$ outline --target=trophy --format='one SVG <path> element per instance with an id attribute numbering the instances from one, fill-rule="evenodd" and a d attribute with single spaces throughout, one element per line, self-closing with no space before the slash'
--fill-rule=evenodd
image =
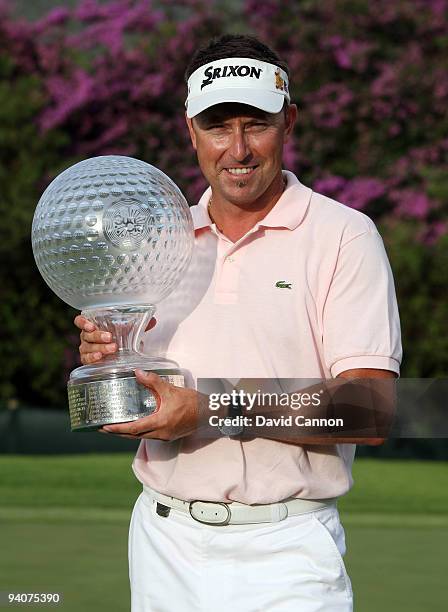
<path id="1" fill-rule="evenodd" d="M 192 218 L 185 198 L 172 180 L 157 168 L 134 158 L 113 155 L 90 158 L 75 164 L 56 177 L 44 192 L 36 208 L 32 228 L 32 246 L 38 269 L 45 281 L 58 297 L 78 310 L 101 330 L 109 331 L 118 348 L 116 353 L 104 357 L 101 362 L 79 367 L 72 371 L 68 384 L 69 411 L 72 431 L 94 430 L 106 424 L 132 421 L 152 413 L 156 407 L 154 393 L 137 383 L 134 373 L 135 368 L 153 371 L 172 384 L 184 387 L 184 378 L 178 364 L 162 357 L 149 357 L 139 352 L 140 334 L 155 313 L 155 305 L 169 294 L 178 283 L 189 265 L 194 243 Z"/>

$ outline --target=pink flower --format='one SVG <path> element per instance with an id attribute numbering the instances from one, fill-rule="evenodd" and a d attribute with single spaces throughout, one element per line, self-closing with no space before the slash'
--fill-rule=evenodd
<path id="1" fill-rule="evenodd" d="M 348 180 L 340 176 L 330 176 L 318 179 L 314 183 L 313 188 L 316 192 L 321 193 L 329 197 L 334 197 L 342 191 Z"/>
<path id="2" fill-rule="evenodd" d="M 305 95 L 305 101 L 313 118 L 315 123 L 318 127 L 329 128 L 336 128 L 340 126 L 348 116 L 347 111 L 354 99 L 353 93 L 345 84 L 339 83 L 330 83 L 322 85 L 317 91 Z"/>
<path id="3" fill-rule="evenodd" d="M 48 90 L 54 101 L 54 106 L 46 108 L 40 118 L 40 125 L 43 130 L 49 130 L 61 124 L 69 115 L 82 106 L 87 100 L 94 86 L 94 82 L 93 78 L 80 68 L 74 71 L 71 81 L 67 81 L 60 77 L 56 77 L 50 78 L 47 82 Z"/>
<path id="4" fill-rule="evenodd" d="M 448 233 L 448 221 L 438 221 L 433 223 L 432 223 L 421 231 L 419 237 L 420 240 L 429 246 L 434 245 L 440 238 Z"/>
<path id="5" fill-rule="evenodd" d="M 341 192 L 340 196 L 342 202 L 353 208 L 360 210 L 364 209 L 373 201 L 384 196 L 386 192 L 386 187 L 383 181 L 379 179 L 370 177 L 358 177 L 360 178 L 355 178 L 348 182 L 345 187 Z"/>
<path id="6" fill-rule="evenodd" d="M 416 218 L 421 220 L 425 219 L 432 208 L 432 204 L 426 193 L 407 188 L 394 190 L 389 194 L 390 200 L 396 204 L 395 213 L 399 216 L 406 216 Z"/>
<path id="7" fill-rule="evenodd" d="M 35 22 L 33 25 L 34 34 L 39 34 L 44 33 L 48 30 L 55 26 L 64 25 L 70 17 L 70 10 L 66 8 L 62 7 L 55 7 L 41 19 Z"/>
<path id="8" fill-rule="evenodd" d="M 329 176 L 316 180 L 313 187 L 316 191 L 333 198 L 355 209 L 362 210 L 366 208 L 368 204 L 386 194 L 386 186 L 384 182 L 379 179 L 368 177 L 361 177 L 348 180 L 340 176 Z"/>

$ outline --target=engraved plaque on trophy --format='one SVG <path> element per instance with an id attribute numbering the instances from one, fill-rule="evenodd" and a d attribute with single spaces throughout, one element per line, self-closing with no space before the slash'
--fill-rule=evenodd
<path id="1" fill-rule="evenodd" d="M 189 265 L 194 245 L 193 225 L 187 202 L 174 182 L 161 171 L 145 162 L 133 158 L 113 155 L 96 157 L 79 162 L 58 175 L 44 192 L 36 208 L 32 229 L 32 246 L 38 269 L 48 285 L 63 301 L 77 309 L 100 329 L 111 333 L 119 351 L 103 357 L 100 362 L 76 368 L 70 375 L 68 394 L 72 431 L 93 430 L 106 424 L 132 421 L 152 413 L 156 407 L 155 395 L 136 381 L 134 374 L 136 368 L 154 371 L 177 386 L 183 386 L 184 380 L 178 363 L 161 357 L 143 355 L 139 351 L 140 335 L 154 314 L 156 305 L 172 291 Z"/>

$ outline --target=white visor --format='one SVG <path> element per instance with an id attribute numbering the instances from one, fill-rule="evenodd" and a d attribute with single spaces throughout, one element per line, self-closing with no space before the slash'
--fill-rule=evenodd
<path id="1" fill-rule="evenodd" d="M 231 102 L 246 104 L 270 113 L 277 113 L 282 109 L 285 99 L 289 102 L 290 98 L 288 84 L 288 77 L 285 71 L 275 65 L 254 59 L 238 57 L 231 57 L 211 62 L 197 69 L 188 80 L 188 96 L 185 104 L 188 119 L 195 116 L 211 106 L 222 103 Z"/>

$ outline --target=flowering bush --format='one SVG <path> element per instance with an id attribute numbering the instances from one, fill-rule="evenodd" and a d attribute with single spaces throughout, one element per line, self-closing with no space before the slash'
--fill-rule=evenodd
<path id="1" fill-rule="evenodd" d="M 1 344 L 2 370 L 0 377 L 0 398 L 18 397 L 23 403 L 65 404 L 65 383 L 69 372 L 77 363 L 76 335 L 72 322 L 75 313 L 50 292 L 36 270 L 30 246 L 31 221 L 37 201 L 44 188 L 61 170 L 82 158 L 103 154 L 125 154 L 144 159 L 167 172 L 194 199 L 205 185 L 188 142 L 182 111 L 185 98 L 184 68 L 195 47 L 222 30 L 219 18 L 210 11 L 207 3 L 191 0 L 176 7 L 170 2 L 158 2 L 158 10 L 147 0 L 119 0 L 105 4 L 85 0 L 72 10 L 58 8 L 34 23 L 12 19 L 3 4 L 0 9 L 0 113 L 1 119 L 0 175 L 1 185 L 0 213 L 4 221 L 0 245 L 2 265 L 1 283 L 5 299 L 0 303 L 0 311 L 5 339 Z"/>
<path id="2" fill-rule="evenodd" d="M 279 0 L 266 0 L 261 8 L 256 0 L 246 0 L 245 9 L 249 24 L 260 37 L 273 43 L 278 51 L 290 64 L 292 75 L 292 94 L 300 109 L 295 145 L 297 162 L 294 167 L 315 189 L 378 218 L 388 212 L 400 218 L 418 219 L 425 222 L 424 238 L 433 241 L 445 231 L 446 203 L 448 195 L 447 166 L 448 140 L 448 72 L 445 67 L 448 42 L 448 2 L 444 0 L 378 0 L 371 2 L 360 0 L 314 0 L 286 3 Z"/>
<path id="3" fill-rule="evenodd" d="M 285 149 L 285 165 L 297 173 L 305 184 L 366 213 L 383 223 L 399 290 L 405 343 L 412 343 L 415 354 L 402 371 L 432 375 L 446 365 L 448 350 L 439 307 L 442 303 L 439 277 L 427 273 L 427 265 L 440 271 L 437 262 L 446 258 L 447 133 L 448 76 L 445 67 L 448 42 L 447 0 L 308 0 L 286 3 L 279 0 L 245 0 L 229 13 L 208 0 L 186 0 L 180 4 L 167 0 L 114 0 L 106 3 L 82 0 L 72 10 L 60 6 L 33 23 L 13 18 L 0 0 L 0 165 L 2 232 L 0 243 L 3 270 L 1 280 L 5 298 L 0 304 L 5 340 L 2 344 L 3 369 L 0 381 L 0 398 L 16 397 L 31 403 L 63 403 L 65 379 L 76 360 L 75 340 L 71 321 L 73 313 L 46 288 L 35 269 L 29 242 L 32 215 L 40 193 L 56 174 L 79 159 L 102 154 L 123 154 L 138 157 L 161 168 L 177 182 L 192 204 L 206 186 L 189 143 L 183 116 L 185 95 L 184 70 L 194 50 L 213 36 L 235 28 L 258 35 L 288 60 L 292 75 L 292 96 L 299 106 L 299 120 L 293 141 Z M 435 316 L 429 326 L 422 325 L 433 299 Z M 429 358 L 429 345 L 437 346 L 437 355 Z M 410 276 L 405 265 L 414 265 Z M 420 297 L 423 285 L 426 302 Z"/>
<path id="4" fill-rule="evenodd" d="M 42 135 L 57 128 L 69 136 L 68 146 L 62 151 L 65 162 L 101 154 L 124 154 L 142 158 L 166 171 L 194 199 L 205 185 L 197 170 L 194 157 L 189 145 L 182 112 L 185 99 L 184 69 L 195 48 L 210 37 L 221 32 L 223 24 L 205 1 L 189 0 L 176 7 L 172 2 L 162 1 L 155 8 L 150 0 L 118 0 L 106 4 L 85 0 L 72 10 L 57 8 L 35 23 L 3 21 L 0 25 L 0 38 L 16 60 L 17 71 L 35 74 L 43 86 L 46 102 L 36 119 Z"/>

